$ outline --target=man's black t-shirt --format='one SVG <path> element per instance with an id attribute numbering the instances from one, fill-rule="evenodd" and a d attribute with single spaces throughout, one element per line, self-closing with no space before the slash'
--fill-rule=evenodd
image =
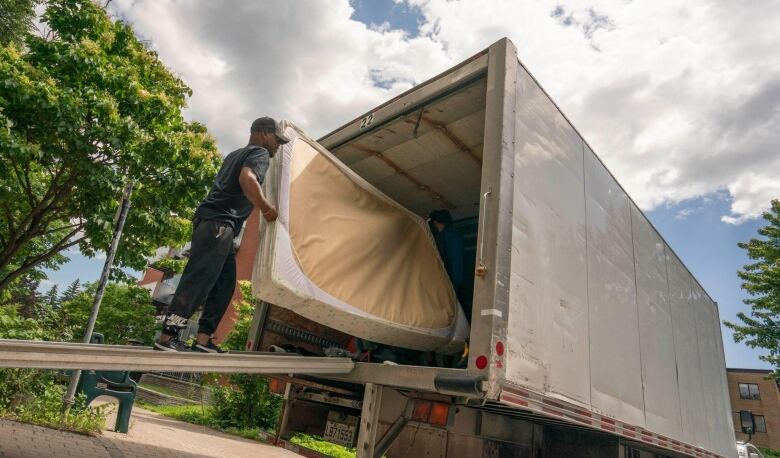
<path id="1" fill-rule="evenodd" d="M 265 148 L 254 145 L 247 146 L 232 152 L 226 156 L 220 169 L 215 178 L 215 182 L 206 198 L 200 205 L 196 211 L 195 218 L 222 221 L 231 224 L 235 235 L 240 231 L 243 223 L 251 212 L 253 205 L 246 197 L 239 183 L 239 178 L 242 167 L 246 166 L 252 169 L 260 184 L 263 184 L 270 160 L 270 154 Z"/>

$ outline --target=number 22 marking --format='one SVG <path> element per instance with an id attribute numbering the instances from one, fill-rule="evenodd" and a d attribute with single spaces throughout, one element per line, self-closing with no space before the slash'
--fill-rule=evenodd
<path id="1" fill-rule="evenodd" d="M 369 126 L 373 123 L 374 118 L 374 114 L 372 113 L 362 118 L 360 122 L 360 129 L 363 129 Z"/>

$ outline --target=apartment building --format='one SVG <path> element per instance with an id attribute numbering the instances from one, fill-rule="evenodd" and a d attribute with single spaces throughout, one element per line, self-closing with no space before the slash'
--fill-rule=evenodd
<path id="1" fill-rule="evenodd" d="M 780 450 L 780 391 L 777 380 L 766 378 L 772 371 L 755 369 L 727 368 L 727 375 L 736 439 L 747 441 L 749 436 L 743 433 L 739 412 L 743 410 L 751 411 L 755 418 L 755 431 L 749 441 L 757 446 Z"/>

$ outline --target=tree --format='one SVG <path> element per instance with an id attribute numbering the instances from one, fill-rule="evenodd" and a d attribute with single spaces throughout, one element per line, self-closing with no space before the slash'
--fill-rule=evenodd
<path id="1" fill-rule="evenodd" d="M 191 90 L 165 67 L 154 52 L 146 49 L 126 23 L 110 20 L 103 9 L 89 0 L 51 0 L 42 18 L 53 31 L 50 39 L 27 34 L 25 52 L 12 44 L 0 49 L 0 166 L 0 292 L 25 272 L 45 265 L 51 269 L 67 259 L 60 253 L 75 245 L 88 257 L 108 248 L 112 233 L 112 224 L 121 192 L 128 179 L 135 182 L 132 206 L 117 256 L 117 266 L 143 270 L 147 258 L 157 247 L 183 245 L 191 229 L 189 222 L 197 204 L 208 189 L 221 161 L 213 140 L 203 125 L 185 122 L 181 114 Z"/>
<path id="2" fill-rule="evenodd" d="M 0 339 L 39 340 L 48 340 L 49 334 L 49 329 L 41 325 L 39 321 L 33 318 L 25 317 L 20 314 L 18 305 L 10 305 L 5 307 L 0 308 Z"/>
<path id="3" fill-rule="evenodd" d="M 44 296 L 42 299 L 44 303 L 50 307 L 54 308 L 58 306 L 60 302 L 59 298 L 58 289 L 58 285 L 54 284 L 50 289 Z"/>
<path id="4" fill-rule="evenodd" d="M 249 338 L 249 331 L 253 317 L 255 308 L 255 300 L 251 290 L 251 282 L 241 280 L 238 285 L 243 298 L 239 301 L 232 303 L 237 317 L 231 330 L 226 336 L 222 344 L 225 349 L 236 351 L 243 351 L 247 350 L 246 345 Z"/>
<path id="5" fill-rule="evenodd" d="M 165 273 L 170 275 L 174 275 L 182 273 L 187 263 L 187 259 L 175 259 L 169 256 L 167 256 L 152 263 L 150 266 Z"/>
<path id="6" fill-rule="evenodd" d="M 723 323 L 734 331 L 734 341 L 739 342 L 744 341 L 749 347 L 767 349 L 769 354 L 759 358 L 772 364 L 775 368 L 774 377 L 780 377 L 780 200 L 773 200 L 769 211 L 762 215 L 768 224 L 757 231 L 764 239 L 752 239 L 747 243 L 738 243 L 739 247 L 745 249 L 749 258 L 755 262 L 746 265 L 737 273 L 742 282 L 742 287 L 751 296 L 743 301 L 753 308 L 749 316 L 741 312 L 736 314 L 743 324 Z"/>
<path id="7" fill-rule="evenodd" d="M 135 339 L 151 344 L 156 330 L 156 324 L 155 317 L 156 309 L 152 303 L 149 291 L 138 286 L 115 283 L 108 283 L 94 330 L 103 334 L 108 344 L 124 345 L 128 339 Z M 96 287 L 96 283 L 91 283 L 74 299 L 62 305 L 61 319 L 64 326 L 71 329 L 74 336 L 83 336 L 92 306 Z"/>
<path id="8" fill-rule="evenodd" d="M 2 292 L 2 307 L 14 307 L 18 308 L 19 313 L 25 317 L 30 317 L 34 314 L 35 308 L 40 298 L 37 290 L 41 281 L 46 276 L 37 271 L 33 271 L 18 278 L 11 286 Z"/>
<path id="9" fill-rule="evenodd" d="M 58 291 L 58 285 L 54 284 L 46 294 L 37 297 L 34 303 L 31 307 L 24 309 L 24 315 L 38 322 L 40 326 L 53 330 L 52 335 L 62 335 L 64 330 L 60 328 L 59 310 L 60 303 Z"/>
<path id="10" fill-rule="evenodd" d="M 70 284 L 62 294 L 59 299 L 59 303 L 63 304 L 72 300 L 80 293 L 81 289 L 80 284 L 80 280 L 76 279 Z"/>
<path id="11" fill-rule="evenodd" d="M 26 33 L 30 30 L 35 14 L 34 7 L 40 2 L 37 0 L 0 0 L 0 45 L 4 46 L 10 43 L 21 43 Z"/>

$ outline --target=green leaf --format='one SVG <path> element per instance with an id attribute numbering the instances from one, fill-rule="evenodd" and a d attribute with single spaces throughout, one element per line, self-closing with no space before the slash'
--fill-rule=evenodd
<path id="1" fill-rule="evenodd" d="M 24 32 L 25 50 L 10 46 L 0 48 L 0 163 L 0 200 L 9 207 L 0 213 L 0 236 L 11 247 L 10 255 L 0 260 L 0 292 L 9 286 L 8 278 L 19 273 L 25 259 L 49 256 L 38 267 L 56 267 L 57 247 L 69 233 L 55 229 L 80 224 L 78 235 L 84 237 L 79 247 L 86 255 L 105 250 L 110 242 L 115 211 L 124 184 L 129 180 L 139 181 L 116 258 L 117 266 L 141 270 L 157 246 L 184 244 L 189 220 L 222 161 L 212 138 L 201 124 L 187 123 L 181 114 L 191 90 L 165 67 L 156 54 L 144 48 L 127 24 L 111 19 L 99 5 L 89 0 L 53 0 L 47 3 L 43 19 L 54 32 L 55 39 L 47 40 Z M 40 221 L 35 228 L 23 222 L 30 220 Z"/>

